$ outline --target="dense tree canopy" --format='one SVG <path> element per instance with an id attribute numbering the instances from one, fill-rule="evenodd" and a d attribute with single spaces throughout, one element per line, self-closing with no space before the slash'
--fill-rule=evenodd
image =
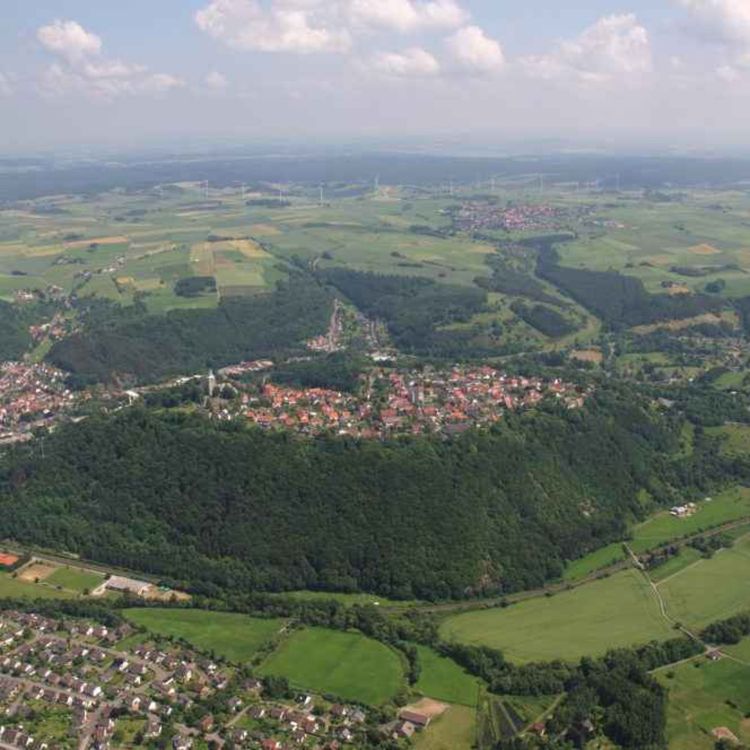
<path id="1" fill-rule="evenodd" d="M 73 374 L 81 382 L 109 381 L 115 378 L 145 382 L 160 380 L 173 375 L 194 372 L 210 366 L 217 367 L 247 359 L 272 356 L 300 346 L 303 341 L 325 330 L 330 314 L 332 299 L 325 289 L 313 282 L 292 279 L 269 294 L 225 300 L 214 310 L 193 309 L 172 311 L 164 315 L 146 314 L 127 310 L 99 317 L 89 316 L 83 331 L 58 342 L 47 355 L 50 361 Z"/>
<path id="2" fill-rule="evenodd" d="M 666 454 L 677 447 L 676 430 L 625 394 L 603 391 L 580 412 L 553 408 L 510 418 L 489 432 L 472 431 L 453 441 L 422 438 L 387 443 L 333 439 L 308 440 L 229 425 L 219 428 L 198 417 L 160 416 L 136 409 L 60 429 L 45 440 L 44 459 L 34 445 L 17 448 L 4 459 L 0 535 L 77 552 L 91 558 L 153 572 L 188 584 L 196 590 L 313 588 L 375 591 L 397 597 L 457 597 L 479 591 L 509 591 L 538 585 L 561 574 L 564 562 L 623 535 L 626 519 L 643 511 L 636 497 L 642 488 L 668 502 L 670 481 L 683 481 Z"/>

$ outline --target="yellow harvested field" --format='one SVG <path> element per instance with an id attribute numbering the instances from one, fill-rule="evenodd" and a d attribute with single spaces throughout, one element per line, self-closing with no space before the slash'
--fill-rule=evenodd
<path id="1" fill-rule="evenodd" d="M 674 331 L 701 324 L 717 324 L 725 321 L 736 324 L 736 320 L 711 313 L 708 313 L 686 319 L 666 321 L 659 323 L 637 326 L 631 329 L 633 332 L 639 334 L 648 334 L 660 329 L 664 329 Z"/>
<path id="2" fill-rule="evenodd" d="M 430 698 L 423 698 L 416 702 L 406 706 L 401 710 L 415 712 L 433 718 L 441 715 L 450 708 L 449 704 L 444 703 Z"/>
<path id="3" fill-rule="evenodd" d="M 674 285 L 668 289 L 668 294 L 672 296 L 690 294 L 691 292 L 690 288 L 685 285 Z"/>
<path id="4" fill-rule="evenodd" d="M 209 243 L 204 242 L 195 244 L 191 247 L 190 260 L 194 270 L 195 275 L 206 276 L 211 276 L 214 272 L 214 255 L 213 250 Z"/>
<path id="5" fill-rule="evenodd" d="M 281 230 L 274 226 L 270 224 L 255 224 L 250 227 L 250 233 L 254 235 L 261 236 L 275 236 L 281 234 Z"/>
<path id="6" fill-rule="evenodd" d="M 18 572 L 18 578 L 23 581 L 30 582 L 34 582 L 38 580 L 44 580 L 58 569 L 56 565 L 34 561 L 33 561 Z"/>
<path id="7" fill-rule="evenodd" d="M 571 352 L 570 358 L 586 362 L 601 363 L 603 360 L 603 355 L 601 351 L 597 349 L 586 349 L 582 350 L 575 350 Z"/>
<path id="8" fill-rule="evenodd" d="M 239 251 L 246 257 L 252 259 L 266 258 L 270 256 L 258 243 L 252 240 L 247 239 L 243 240 L 232 240 L 227 243 L 231 248 Z"/>
<path id="9" fill-rule="evenodd" d="M 722 252 L 715 247 L 709 244 L 704 243 L 704 244 L 697 245 L 689 248 L 690 252 L 696 255 L 712 255 L 719 254 Z"/>

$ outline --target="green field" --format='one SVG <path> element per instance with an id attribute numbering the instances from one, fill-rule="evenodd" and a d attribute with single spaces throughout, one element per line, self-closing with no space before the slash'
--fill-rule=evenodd
<path id="1" fill-rule="evenodd" d="M 743 717 L 750 711 L 750 666 L 725 658 L 713 663 L 701 658 L 695 661 L 683 664 L 673 669 L 660 670 L 657 678 L 669 691 L 667 710 L 667 734 L 670 750 L 713 750 L 716 741 L 709 734 L 716 727 L 728 727 L 741 741 L 750 742 L 750 722 Z"/>
<path id="2" fill-rule="evenodd" d="M 608 566 L 625 558 L 626 555 L 621 542 L 615 542 L 599 549 L 583 557 L 573 561 L 566 566 L 563 576 L 563 580 L 568 581 L 573 581 L 578 580 L 600 569 Z"/>
<path id="3" fill-rule="evenodd" d="M 415 747 L 419 750 L 469 750 L 474 747 L 475 733 L 475 710 L 461 706 L 453 706 L 441 716 L 432 722 L 429 727 L 415 738 Z"/>
<path id="4" fill-rule="evenodd" d="M 357 633 L 335 631 L 321 628 L 307 628 L 290 635 L 261 666 L 261 673 L 285 676 L 297 687 L 321 693 L 330 693 L 344 699 L 372 705 L 380 705 L 392 697 L 403 685 L 403 670 L 400 657 L 385 645 Z"/>
<path id="5" fill-rule="evenodd" d="M 721 550 L 708 560 L 701 560 L 683 571 L 659 584 L 659 590 L 665 601 L 670 615 L 691 628 L 701 628 L 714 621 L 726 618 L 736 613 L 750 608 L 750 536 L 737 541 L 732 548 Z"/>
<path id="6" fill-rule="evenodd" d="M 234 613 L 216 612 L 194 609 L 136 608 L 124 610 L 123 614 L 133 623 L 144 627 L 156 634 L 184 639 L 198 649 L 208 653 L 212 652 L 231 661 L 239 663 L 250 660 L 257 650 L 276 636 L 284 625 L 284 621 L 279 619 L 262 619 Z"/>
<path id="7" fill-rule="evenodd" d="M 729 424 L 719 427 L 710 428 L 707 430 L 710 434 L 722 437 L 721 451 L 724 455 L 733 456 L 746 456 L 750 454 L 750 425 L 738 424 Z"/>
<path id="8" fill-rule="evenodd" d="M 634 526 L 632 530 L 632 539 L 627 542 L 633 551 L 639 554 L 681 538 L 698 533 L 729 522 L 750 516 L 750 488 L 735 487 L 717 494 L 710 501 L 704 500 L 698 503 L 698 510 L 695 515 L 685 518 L 674 517 L 667 511 L 660 511 L 645 521 Z M 625 553 L 620 542 L 615 542 L 569 563 L 564 572 L 563 580 L 570 581 L 578 580 L 600 569 L 625 558 Z"/>
<path id="9" fill-rule="evenodd" d="M 663 564 L 656 567 L 649 571 L 649 577 L 655 582 L 660 582 L 678 573 L 702 559 L 701 553 L 694 548 L 686 546 L 681 549 L 678 555 L 672 556 Z"/>
<path id="10" fill-rule="evenodd" d="M 89 592 L 98 586 L 104 579 L 104 575 L 76 568 L 66 567 L 60 567 L 45 579 L 46 583 L 57 586 L 61 586 L 65 589 L 79 593 Z"/>
<path id="11" fill-rule="evenodd" d="M 631 569 L 551 597 L 540 597 L 508 607 L 474 611 L 448 618 L 442 625 L 440 631 L 443 638 L 465 643 L 483 645 L 500 649 L 511 661 L 520 662 L 559 659 L 574 661 L 583 656 L 600 654 L 611 648 L 669 638 L 674 632 L 661 616 L 655 596 L 642 575 Z"/>
<path id="12" fill-rule="evenodd" d="M 451 659 L 443 657 L 430 648 L 419 645 L 418 650 L 421 667 L 420 677 L 415 686 L 416 690 L 425 696 L 449 703 L 475 707 L 481 687 L 481 682 L 466 672 Z"/>
<path id="13" fill-rule="evenodd" d="M 10 573 L 0 572 L 0 598 L 26 598 L 30 599 L 43 598 L 70 598 L 74 595 L 67 591 L 59 590 L 41 583 L 37 584 L 29 582 L 25 582 L 12 577 Z"/>
<path id="14" fill-rule="evenodd" d="M 750 489 L 742 487 L 727 490 L 713 497 L 710 502 L 705 500 L 698 504 L 698 510 L 693 516 L 685 518 L 676 518 L 665 511 L 636 526 L 633 531 L 633 539 L 629 544 L 635 552 L 640 553 L 682 537 L 698 533 L 724 523 L 750 516 Z"/>
<path id="15" fill-rule="evenodd" d="M 348 606 L 361 605 L 369 605 L 392 608 L 406 608 L 419 605 L 420 602 L 413 600 L 393 600 L 377 595 L 361 593 L 349 593 L 318 591 L 294 591 L 276 595 L 283 598 L 290 598 L 305 601 L 325 601 L 332 600 Z"/>

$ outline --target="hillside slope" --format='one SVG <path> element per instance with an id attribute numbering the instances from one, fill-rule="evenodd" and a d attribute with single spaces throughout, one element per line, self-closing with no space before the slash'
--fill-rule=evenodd
<path id="1" fill-rule="evenodd" d="M 418 439 L 389 443 L 299 439 L 228 426 L 217 428 L 200 418 L 157 414 L 135 410 L 62 428 L 45 441 L 44 459 L 32 443 L 6 456 L 2 470 L 3 492 L 0 501 L 0 536 L 78 552 L 90 558 L 148 571 L 191 585 L 195 590 L 317 588 L 376 591 L 390 596 L 435 598 L 464 595 L 474 590 L 507 591 L 534 586 L 560 574 L 564 562 L 622 534 L 626 517 L 639 513 L 637 493 L 643 486 L 664 497 L 673 466 L 664 457 L 676 444 L 673 432 L 626 396 L 602 393 L 580 412 L 551 409 L 513 418 L 489 432 L 471 432 L 453 441 Z"/>

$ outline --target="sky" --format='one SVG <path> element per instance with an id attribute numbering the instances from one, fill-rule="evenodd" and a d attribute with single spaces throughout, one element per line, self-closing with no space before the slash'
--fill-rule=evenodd
<path id="1" fill-rule="evenodd" d="M 657 144 L 662 148 L 722 149 L 742 146 L 750 127 L 750 0 L 455 0 L 55 0 L 0 0 L 0 152 L 105 146 L 138 148 L 147 144 L 301 142 L 386 140 L 391 141 L 502 144 L 550 140 L 579 145 Z"/>

